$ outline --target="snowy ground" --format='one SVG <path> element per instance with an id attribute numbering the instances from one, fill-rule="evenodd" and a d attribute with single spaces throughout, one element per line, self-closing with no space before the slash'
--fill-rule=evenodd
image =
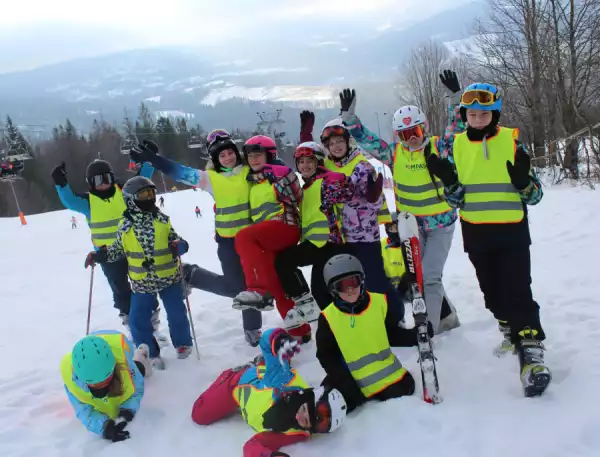
<path id="1" fill-rule="evenodd" d="M 338 456 L 429 455 L 439 457 L 571 457 L 600 455 L 600 403 L 595 396 L 600 376 L 600 284 L 598 277 L 599 193 L 578 188 L 548 189 L 543 203 L 531 211 L 534 293 L 542 308 L 542 318 L 547 334 L 547 360 L 555 379 L 543 399 L 523 399 L 514 356 L 496 360 L 490 352 L 500 338 L 491 315 L 485 310 L 472 267 L 462 249 L 459 229 L 446 269 L 445 283 L 459 311 L 463 327 L 436 340 L 440 382 L 445 401 L 436 407 L 422 402 L 420 389 L 413 397 L 368 405 L 349 417 L 344 427 L 330 436 L 317 436 L 311 442 L 284 449 L 294 456 Z M 229 301 L 197 290 L 191 296 L 194 320 L 200 344 L 201 359 L 176 360 L 172 347 L 165 350 L 168 368 L 148 381 L 142 407 L 131 427 L 132 440 L 112 445 L 86 432 L 74 416 L 65 396 L 58 368 L 60 359 L 84 333 L 90 272 L 83 268 L 84 258 L 91 246 L 87 226 L 71 231 L 68 211 L 28 216 L 29 225 L 21 228 L 17 219 L 0 219 L 0 275 L 2 287 L 0 330 L 0 349 L 3 363 L 0 372 L 0 449 L 3 457 L 130 456 L 176 455 L 180 457 L 239 456 L 244 442 L 254 433 L 238 415 L 210 427 L 200 427 L 190 421 L 191 406 L 198 395 L 225 368 L 243 363 L 257 354 L 243 342 L 239 313 L 231 309 Z M 192 247 L 185 259 L 220 272 L 213 239 L 212 200 L 206 193 L 187 191 L 167 196 L 165 212 L 171 216 L 175 227 Z M 99 270 L 95 279 L 92 329 L 120 328 L 107 283 Z M 310 343 L 297 358 L 296 366 L 309 382 L 318 383 L 323 375 Z M 396 350 L 401 360 L 414 374 L 419 374 L 415 349 Z M 276 325 L 279 321 L 275 312 L 265 315 L 266 325 Z M 200 205 L 205 218 L 196 221 L 194 206 Z"/>

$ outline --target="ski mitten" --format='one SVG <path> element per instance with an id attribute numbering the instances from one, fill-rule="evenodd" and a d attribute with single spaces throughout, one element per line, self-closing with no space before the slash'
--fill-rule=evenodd
<path id="1" fill-rule="evenodd" d="M 117 424 L 114 420 L 110 419 L 105 422 L 102 436 L 106 439 L 113 442 L 118 442 L 126 440 L 130 438 L 130 434 L 129 431 L 124 430 L 128 423 L 127 421 L 121 421 Z"/>
<path id="2" fill-rule="evenodd" d="M 531 178 L 529 174 L 531 165 L 531 159 L 520 144 L 517 147 L 515 154 L 514 165 L 509 161 L 506 162 L 507 171 L 513 185 L 518 191 L 522 191 L 527 188 L 531 181 Z"/>
<path id="3" fill-rule="evenodd" d="M 369 203 L 374 203 L 378 200 L 381 195 L 383 188 L 383 175 L 379 173 L 376 179 L 374 179 L 372 174 L 369 174 L 367 178 L 367 187 L 366 198 Z"/>
<path id="4" fill-rule="evenodd" d="M 60 165 L 55 167 L 51 172 L 51 176 L 56 186 L 65 187 L 68 183 L 67 178 L 66 165 L 64 161 Z"/>
<path id="5" fill-rule="evenodd" d="M 430 154 L 427 160 L 427 166 L 430 172 L 439 178 L 443 183 L 446 188 L 451 188 L 455 186 L 458 181 L 458 177 L 451 162 L 447 159 L 442 159 L 436 154 Z"/>
<path id="6" fill-rule="evenodd" d="M 135 416 L 135 412 L 131 410 L 125 408 L 121 408 L 119 411 L 118 417 L 123 419 L 127 422 L 131 422 L 133 420 Z"/>

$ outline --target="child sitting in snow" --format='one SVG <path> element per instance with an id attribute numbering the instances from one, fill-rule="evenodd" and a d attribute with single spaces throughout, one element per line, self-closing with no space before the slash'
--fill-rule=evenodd
<path id="1" fill-rule="evenodd" d="M 156 369 L 164 369 L 164 362 L 160 355 L 160 349 L 154 337 L 151 319 L 155 297 L 158 292 L 163 302 L 168 320 L 171 339 L 180 359 L 187 358 L 193 347 L 183 294 L 183 288 L 178 257 L 188 251 L 188 243 L 179 237 L 173 229 L 169 218 L 156 207 L 156 187 L 152 181 L 142 176 L 137 176 L 127 181 L 122 190 L 127 207 L 117 233 L 117 240 L 110 246 L 89 253 L 86 260 L 86 267 L 96 263 L 113 262 L 126 257 L 128 264 L 128 272 L 132 285 L 132 294 L 130 318 L 130 326 L 135 345 L 148 344 L 150 357 Z"/>

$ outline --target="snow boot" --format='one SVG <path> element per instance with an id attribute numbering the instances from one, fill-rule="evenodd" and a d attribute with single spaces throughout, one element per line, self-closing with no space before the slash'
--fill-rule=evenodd
<path id="1" fill-rule="evenodd" d="M 438 335 L 444 332 L 460 327 L 460 323 L 457 312 L 455 308 L 451 302 L 445 297 L 443 299 L 446 303 L 450 311 L 450 313 L 443 317 L 440 321 L 436 335 Z M 443 309 L 445 308 L 443 303 L 442 308 Z"/>
<path id="2" fill-rule="evenodd" d="M 193 276 L 195 271 L 200 267 L 194 264 L 188 264 L 184 263 L 182 266 L 183 272 L 183 281 L 185 288 L 185 297 L 188 297 L 192 293 L 193 287 L 190 282 Z"/>
<path id="3" fill-rule="evenodd" d="M 310 292 L 293 299 L 295 303 L 295 307 L 288 311 L 284 320 L 284 328 L 287 330 L 297 328 L 306 323 L 309 323 L 318 320 L 320 314 L 320 310 L 312 294 Z"/>
<path id="4" fill-rule="evenodd" d="M 152 364 L 149 358 L 149 347 L 145 344 L 141 344 L 135 351 L 133 357 L 134 362 L 137 362 L 143 366 L 144 370 L 144 378 L 149 378 L 152 374 Z"/>
<path id="5" fill-rule="evenodd" d="M 270 311 L 274 309 L 273 298 L 267 292 L 264 296 L 260 293 L 256 291 L 242 291 L 234 298 L 232 307 L 237 310 L 254 309 L 261 311 Z"/>
<path id="6" fill-rule="evenodd" d="M 154 369 L 161 370 L 159 371 L 165 370 L 166 366 L 164 360 L 161 356 L 156 356 L 158 357 L 152 358 L 150 360 Z"/>
<path id="7" fill-rule="evenodd" d="M 244 337 L 246 342 L 252 347 L 257 347 L 259 344 L 260 340 L 262 336 L 262 331 L 259 329 L 255 330 L 244 330 Z"/>
<path id="8" fill-rule="evenodd" d="M 192 350 L 192 346 L 180 346 L 176 348 L 177 356 L 178 359 L 185 359 L 191 354 Z"/>
<path id="9" fill-rule="evenodd" d="M 511 340 L 511 329 L 507 322 L 498 320 L 498 327 L 503 336 L 501 343 L 493 349 L 493 354 L 497 357 L 502 357 L 510 353 L 515 353 L 515 347 Z"/>
<path id="10" fill-rule="evenodd" d="M 536 340 L 536 332 L 530 329 L 526 329 L 518 333 L 521 339 L 517 345 L 517 352 L 519 360 L 520 370 L 520 377 L 523 387 L 525 397 L 530 397 L 541 396 L 551 382 L 551 373 L 544 363 L 544 355 L 543 353 L 545 349 L 542 342 Z"/>

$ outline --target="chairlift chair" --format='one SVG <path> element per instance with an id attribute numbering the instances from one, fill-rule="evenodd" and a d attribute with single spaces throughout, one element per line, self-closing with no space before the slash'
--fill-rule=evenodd
<path id="1" fill-rule="evenodd" d="M 188 148 L 193 149 L 197 149 L 201 148 L 205 145 L 203 140 L 197 136 L 195 135 L 191 135 L 188 141 Z"/>
<path id="2" fill-rule="evenodd" d="M 132 149 L 136 146 L 137 146 L 138 142 L 137 136 L 133 134 L 129 135 L 127 135 L 125 139 L 121 145 L 120 150 L 121 154 L 126 155 L 128 155 Z"/>

